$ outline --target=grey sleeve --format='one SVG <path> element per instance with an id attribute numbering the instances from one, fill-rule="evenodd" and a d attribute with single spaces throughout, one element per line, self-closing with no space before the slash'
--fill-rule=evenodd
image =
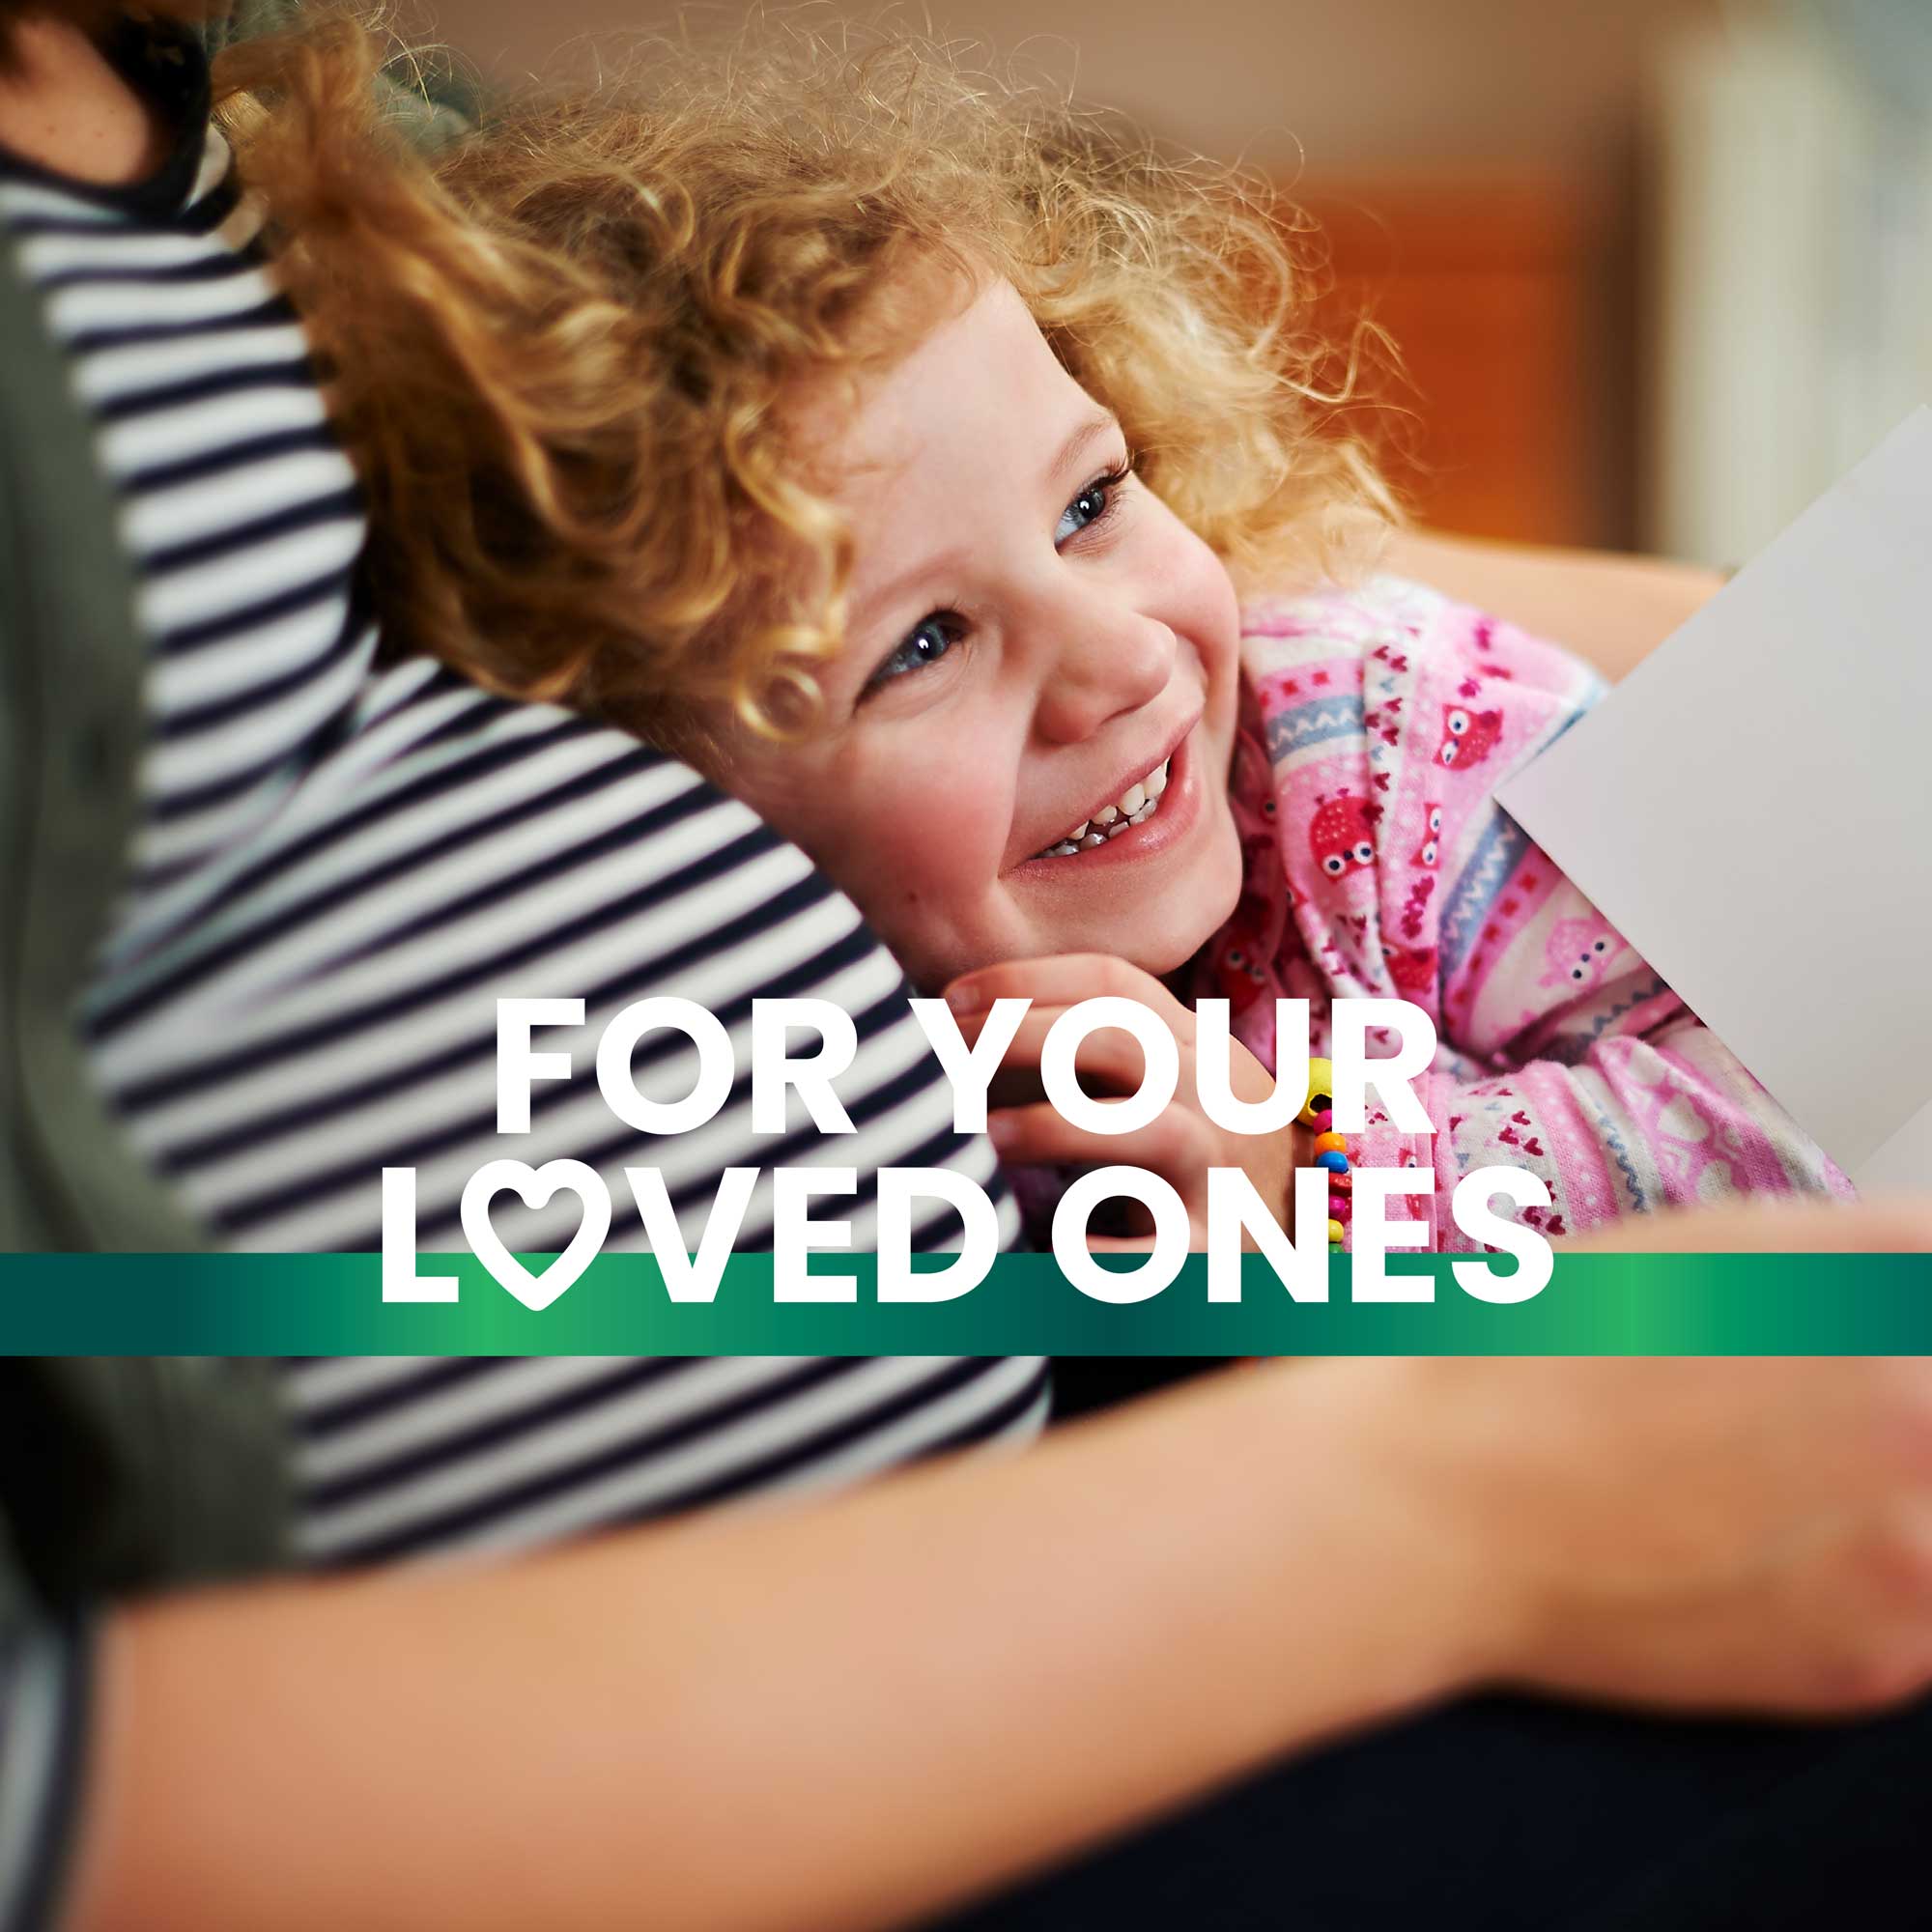
<path id="1" fill-rule="evenodd" d="M 55 1924 L 80 1806 L 80 1775 L 91 1685 L 92 1633 L 86 1625 L 64 1624 L 33 1614 L 19 1599 L 0 1601 L 0 1932 L 45 1932 Z"/>

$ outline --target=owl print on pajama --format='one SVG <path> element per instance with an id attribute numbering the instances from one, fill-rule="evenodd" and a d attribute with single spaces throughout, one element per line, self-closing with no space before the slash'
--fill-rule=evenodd
<path id="1" fill-rule="evenodd" d="M 1561 649 L 1417 584 L 1382 576 L 1358 588 L 1252 602 L 1243 611 L 1244 714 L 1232 785 L 1245 853 L 1244 893 L 1233 922 L 1197 961 L 1194 992 L 1230 998 L 1236 1032 L 1271 1065 L 1275 998 L 1309 998 L 1315 1052 L 1326 1052 L 1334 997 L 1400 997 L 1427 1010 L 1439 1036 L 1435 1065 L 1415 1085 L 1435 1131 L 1411 1135 L 1374 1116 L 1350 1150 L 1357 1166 L 1414 1167 L 1420 1184 L 1406 1210 L 1443 1250 L 1467 1246 L 1446 1208 L 1461 1175 L 1492 1164 L 1526 1168 L 1548 1184 L 1551 1204 L 1520 1214 L 1554 1238 L 1634 1212 L 1743 1192 L 1850 1194 L 1849 1182 L 1493 800 L 1499 782 L 1567 728 L 1602 693 L 1597 674 Z"/>

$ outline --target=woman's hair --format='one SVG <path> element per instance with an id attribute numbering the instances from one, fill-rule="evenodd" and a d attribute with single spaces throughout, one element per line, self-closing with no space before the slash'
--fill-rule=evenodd
<path id="1" fill-rule="evenodd" d="M 511 104 L 433 159 L 371 167 L 373 40 L 344 17 L 294 39 L 233 50 L 216 72 L 244 173 L 281 223 L 284 271 L 327 360 L 340 427 L 371 494 L 373 585 L 392 642 L 434 652 L 505 693 L 552 698 L 673 741 L 720 702 L 758 728 L 781 728 L 813 695 L 810 664 L 838 648 L 851 546 L 793 407 L 907 351 L 949 302 L 990 276 L 1012 282 L 1067 371 L 1119 417 L 1146 482 L 1250 584 L 1345 562 L 1352 540 L 1377 537 L 1393 508 L 1366 452 L 1336 421 L 1353 372 L 1313 327 L 1302 227 L 1252 174 L 1165 156 L 1110 122 L 970 69 L 952 51 L 894 30 L 832 41 L 764 19 L 727 50 L 654 45 L 631 80 L 585 97 Z"/>

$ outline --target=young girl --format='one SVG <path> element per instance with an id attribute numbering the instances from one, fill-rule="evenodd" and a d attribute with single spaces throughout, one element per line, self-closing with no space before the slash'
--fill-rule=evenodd
<path id="1" fill-rule="evenodd" d="M 650 95 L 505 121 L 447 159 L 437 190 L 488 227 L 491 246 L 418 250 L 401 316 L 331 290 L 325 203 L 285 192 L 310 312 L 358 371 L 414 358 L 413 410 L 344 396 L 345 420 L 382 507 L 376 569 L 391 634 L 671 742 L 797 839 L 855 898 L 920 984 L 975 1017 L 1009 993 L 1036 1002 L 1007 1065 L 1030 1063 L 1061 1008 L 1099 992 L 1128 993 L 1164 1013 L 1186 1052 L 1194 996 L 1227 995 L 1249 1051 L 1236 1081 L 1264 1091 L 1276 997 L 1308 997 L 1320 1052 L 1333 997 L 1400 996 L 1428 1010 L 1444 1043 L 1421 1089 L 1434 1133 L 1406 1134 L 1373 1112 L 1350 1160 L 1418 1169 L 1410 1213 L 1454 1247 L 1446 1197 L 1463 1171 L 1501 1163 L 1540 1175 L 1552 1202 L 1524 1215 L 1554 1237 L 1625 1213 L 1743 1191 L 1850 1191 L 1831 1164 L 1492 800 L 1496 781 L 1572 724 L 1601 687 L 1562 651 L 1372 567 L 1392 508 L 1363 451 L 1333 426 L 1340 388 L 1310 327 L 1283 213 L 1246 178 L 1165 159 L 1107 126 L 993 83 L 907 38 L 853 54 L 791 36 L 711 62 L 681 48 L 653 54 Z M 1139 1136 L 1096 1138 L 1036 1104 L 998 1116 L 992 1134 L 1017 1162 L 1127 1161 L 1166 1175 L 1199 1217 L 1208 1165 L 1239 1162 L 1278 1203 L 1307 1142 L 1225 1137 L 1185 1101 Z M 1094 1040 L 1085 1070 L 1132 1084 L 1139 1061 L 1123 1035 Z M 295 159 L 251 156 L 257 180 L 316 179 L 294 115 Z M 1348 1174 L 1329 1204 L 1348 1221 Z"/>
<path id="2" fill-rule="evenodd" d="M 1359 1360 L 1229 1378 L 1055 1435 L 1023 1459 L 961 1454 L 861 1487 L 921 1452 L 987 1439 L 998 1363 L 375 1358 L 8 1361 L 0 1380 L 0 1924 L 477 1927 L 887 1925 L 930 1916 L 1104 1840 L 1121 1847 L 974 1917 L 977 1926 L 1340 1919 L 1373 1932 L 1450 1894 L 1483 1898 L 1487 1921 L 1568 1927 L 1621 1916 L 1700 1925 L 1816 1898 L 1815 1920 L 1876 1918 L 1902 1889 L 1925 1714 L 1860 1727 L 1666 1724 L 1492 1697 L 1394 1721 L 1496 1682 L 1678 1710 L 1853 1711 L 1925 1683 L 1925 1378 L 1907 1365 Z M 0 419 L 6 529 L 8 737 L 9 848 L 55 859 L 10 877 L 10 906 L 61 908 L 6 956 L 25 1105 L 7 1120 L 10 1230 L 76 1227 L 106 1244 L 215 1208 L 204 1239 L 321 1247 L 316 1218 L 406 1141 L 464 1162 L 463 1136 L 493 1137 L 491 1022 L 496 992 L 570 983 L 590 923 L 607 972 L 727 974 L 787 991 L 871 955 L 867 939 L 748 814 L 620 734 L 482 696 L 415 663 L 334 680 L 363 641 L 346 578 L 287 571 L 293 488 L 305 552 L 347 512 L 309 366 L 202 107 L 198 63 L 165 58 L 125 79 L 72 15 L 0 2 L 0 142 L 27 162 L 0 184 Z M 173 1056 L 81 1147 L 59 1038 L 130 827 L 171 838 L 240 797 L 198 865 L 138 881 L 179 914 L 178 950 L 105 960 L 141 998 L 110 1044 Z M 720 879 L 774 872 L 835 917 L 756 932 L 715 917 Z M 494 262 L 435 222 L 384 260 L 431 288 Z M 1804 1245 L 1814 1219 L 1751 1213 L 1673 1230 L 1685 1245 Z M 150 724 L 173 811 L 135 815 L 129 719 Z M 921 1118 L 902 1071 L 862 1125 L 863 1163 Z M 1852 1245 L 1925 1244 L 1923 1214 L 1846 1218 Z M 69 382 L 93 405 L 125 521 L 112 527 Z M 275 1193 L 214 1201 L 208 1179 L 267 1156 Z M 341 707 L 319 721 L 289 663 L 305 638 Z M 639 1527 L 758 1490 L 797 1504 Z M 185 544 L 159 507 L 219 516 L 227 542 Z M 1383 1733 L 1263 1775 L 1258 1767 L 1373 1723 Z M 279 785 L 215 786 L 263 774 L 264 729 L 280 721 Z M 456 1059 L 477 1066 L 480 1108 L 450 1104 Z M 475 1051 L 442 1001 L 467 977 Z M 623 881 L 586 895 L 587 848 Z M 396 393 L 399 416 L 438 394 L 426 380 Z M 1155 1834 L 1133 1829 L 1225 1787 Z M 144 1175 L 127 1136 L 172 1155 Z M 859 1491 L 804 1503 L 802 1478 Z"/>

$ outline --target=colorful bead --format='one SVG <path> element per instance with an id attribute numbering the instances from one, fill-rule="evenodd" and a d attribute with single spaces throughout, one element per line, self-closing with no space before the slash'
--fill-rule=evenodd
<path id="1" fill-rule="evenodd" d="M 1318 1114 L 1331 1108 L 1333 1068 L 1331 1061 L 1311 1057 L 1308 1063 L 1308 1087 L 1307 1097 L 1297 1117 L 1303 1125 L 1314 1125 Z"/>
<path id="2" fill-rule="evenodd" d="M 1334 1129 L 1332 1098 L 1333 1066 L 1329 1061 L 1311 1058 L 1308 1064 L 1308 1096 L 1297 1117 L 1301 1124 L 1315 1129 L 1314 1159 L 1316 1168 L 1325 1173 L 1329 1186 L 1328 1240 L 1332 1248 L 1345 1246 L 1347 1226 L 1352 1211 L 1350 1195 L 1352 1185 L 1347 1137 Z"/>

